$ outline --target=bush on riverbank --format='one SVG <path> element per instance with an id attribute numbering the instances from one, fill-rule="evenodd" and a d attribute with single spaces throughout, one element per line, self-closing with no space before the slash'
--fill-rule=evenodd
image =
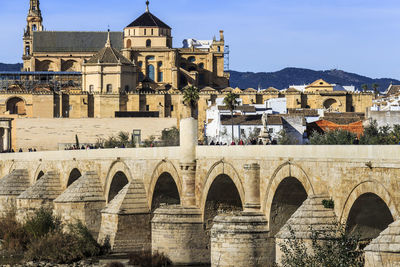
<path id="1" fill-rule="evenodd" d="M 41 208 L 35 213 L 33 217 L 22 224 L 16 221 L 15 216 L 11 215 L 0 220 L 0 236 L 3 253 L 14 254 L 24 254 L 25 261 L 48 261 L 54 263 L 69 263 L 102 254 L 106 251 L 96 241 L 92 236 L 87 228 L 79 221 L 66 227 L 62 224 L 60 218 L 53 215 L 51 210 Z"/>
<path id="2" fill-rule="evenodd" d="M 162 253 L 161 254 L 157 252 L 153 254 L 152 253 L 151 251 L 142 251 L 144 252 L 131 253 L 129 256 L 129 264 L 137 266 L 146 267 L 159 267 L 170 266 L 171 262 L 169 258 Z"/>

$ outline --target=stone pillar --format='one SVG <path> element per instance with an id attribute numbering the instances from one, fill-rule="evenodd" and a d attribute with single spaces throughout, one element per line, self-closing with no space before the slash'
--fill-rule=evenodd
<path id="1" fill-rule="evenodd" d="M 260 168 L 259 164 L 255 163 L 251 164 L 248 164 L 244 165 L 244 170 L 245 170 L 244 174 L 245 182 L 245 203 L 244 205 L 245 211 L 255 212 L 260 211 L 260 206 L 261 208 L 260 201 Z"/>
<path id="2" fill-rule="evenodd" d="M 8 128 L 2 128 L 4 129 L 3 140 L 3 147 L 4 151 L 6 151 L 10 149 L 10 142 L 9 144 L 10 136 L 10 129 Z"/>
<path id="3" fill-rule="evenodd" d="M 214 220 L 214 224 L 211 231 L 211 260 L 212 266 L 231 267 L 236 266 L 240 267 L 251 266 L 267 266 L 268 260 L 268 245 L 267 241 L 269 232 L 267 220 L 264 214 L 260 212 L 260 166 L 256 163 L 244 165 L 245 175 L 244 173 L 245 183 L 245 197 L 244 212 L 234 215 L 223 215 L 217 216 Z"/>
<path id="4" fill-rule="evenodd" d="M 194 163 L 182 163 L 180 164 L 182 179 L 183 185 L 182 183 L 182 188 L 181 205 L 185 207 L 196 207 L 195 187 L 196 165 L 195 161 Z"/>
<path id="5" fill-rule="evenodd" d="M 182 207 L 178 205 L 172 206 L 162 206 L 154 212 L 154 216 L 152 220 L 152 253 L 158 252 L 163 253 L 176 265 L 187 265 L 206 264 L 210 262 L 210 256 L 208 248 L 208 239 L 203 228 L 203 222 L 201 210 L 194 208 Z"/>
<path id="6" fill-rule="evenodd" d="M 192 207 L 196 206 L 195 188 L 196 168 L 196 157 L 197 135 L 197 120 L 191 118 L 181 119 L 180 126 L 180 143 L 181 157 L 180 164 L 182 179 L 182 188 L 181 205 L 185 207 Z"/>

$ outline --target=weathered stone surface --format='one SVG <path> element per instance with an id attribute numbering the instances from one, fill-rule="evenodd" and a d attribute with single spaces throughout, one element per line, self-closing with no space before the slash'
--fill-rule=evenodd
<path id="1" fill-rule="evenodd" d="M 275 236 L 276 240 L 276 261 L 279 265 L 283 256 L 280 245 L 285 243 L 285 240 L 295 238 L 302 239 L 307 247 L 309 247 L 311 243 L 312 231 L 317 231 L 323 235 L 324 232 L 330 232 L 337 228 L 337 218 L 333 209 L 325 208 L 321 201 L 330 199 L 330 197 L 326 195 L 310 195 L 303 203 L 300 207 L 290 218 L 287 222 Z M 289 231 L 292 230 L 293 234 Z"/>
<path id="2" fill-rule="evenodd" d="M 103 189 L 100 182 L 99 178 L 96 172 L 89 171 L 85 173 L 77 180 L 73 183 L 58 197 L 55 200 L 56 203 L 61 203 L 82 202 L 88 202 L 105 201 L 105 198 L 103 194 Z"/>
<path id="3" fill-rule="evenodd" d="M 258 266 L 263 267 L 267 265 L 268 246 L 266 241 L 268 237 L 268 227 L 265 215 L 261 213 L 249 212 L 244 212 L 236 215 L 220 215 L 215 217 L 213 226 L 211 232 L 211 260 L 212 266 L 231 267 L 237 267 Z"/>
<path id="4" fill-rule="evenodd" d="M 98 241 L 102 244 L 106 241 L 109 242 L 114 252 L 151 251 L 151 228 L 150 221 L 151 215 L 147 200 L 143 181 L 139 180 L 133 180 L 124 187 L 107 206 L 106 208 L 102 210 L 101 225 Z"/>
<path id="5" fill-rule="evenodd" d="M 54 200 L 62 193 L 62 189 L 60 181 L 60 176 L 57 172 L 49 171 L 44 174 L 36 183 L 18 196 L 17 199 L 39 199 Z"/>
<path id="6" fill-rule="evenodd" d="M 73 183 L 58 197 L 54 201 L 55 213 L 61 216 L 62 220 L 66 222 L 74 222 L 78 220 L 82 221 L 88 228 L 95 238 L 97 238 L 100 229 L 101 221 L 101 211 L 105 206 L 105 199 L 99 178 L 96 172 L 86 172 L 77 180 Z"/>
<path id="7" fill-rule="evenodd" d="M 0 180 L 0 215 L 1 217 L 14 213 L 17 206 L 16 197 L 26 190 L 30 185 L 28 173 L 27 169 L 16 169 L 6 176 Z"/>
<path id="8" fill-rule="evenodd" d="M 152 251 L 163 253 L 169 257 L 174 264 L 202 264 L 210 262 L 210 254 L 208 248 L 208 239 L 203 228 L 203 223 L 201 211 L 195 208 L 187 208 L 175 205 L 169 206 L 162 206 L 154 212 L 154 216 L 152 220 Z"/>
<path id="9" fill-rule="evenodd" d="M 382 266 L 386 267 L 395 266 L 400 266 L 400 221 L 398 220 L 391 224 L 375 239 L 365 248 L 365 267 Z"/>

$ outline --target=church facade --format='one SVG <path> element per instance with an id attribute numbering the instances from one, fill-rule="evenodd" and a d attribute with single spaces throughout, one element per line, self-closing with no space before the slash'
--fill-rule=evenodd
<path id="1" fill-rule="evenodd" d="M 220 31 L 220 40 L 214 39 L 208 46 L 196 47 L 174 48 L 172 44 L 172 28 L 151 13 L 149 9 L 149 1 L 145 12 L 126 27 L 120 32 L 109 32 L 110 41 L 114 49 L 121 53 L 136 66 L 136 86 L 129 87 L 131 91 L 142 87 L 142 81 L 150 81 L 149 85 L 154 90 L 163 90 L 172 88 L 180 89 L 188 85 L 194 85 L 200 88 L 207 86 L 218 88 L 226 88 L 229 84 L 229 74 L 224 72 L 224 53 L 225 45 L 223 31 Z M 101 50 L 106 42 L 108 34 L 107 32 L 69 32 L 45 31 L 39 0 L 30 0 L 30 6 L 27 18 L 27 26 L 24 32 L 23 43 L 24 43 L 23 66 L 24 71 L 82 72 L 84 63 Z M 90 84 L 88 84 L 82 91 L 89 91 Z"/>

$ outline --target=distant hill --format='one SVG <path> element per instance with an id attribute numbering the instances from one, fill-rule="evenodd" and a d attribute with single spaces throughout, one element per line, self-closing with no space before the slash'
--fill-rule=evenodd
<path id="1" fill-rule="evenodd" d="M 0 71 L 20 71 L 22 69 L 23 65 L 22 63 L 12 64 L 8 64 L 0 63 Z"/>
<path id="2" fill-rule="evenodd" d="M 379 84 L 379 91 L 385 91 L 392 81 L 395 84 L 400 84 L 399 80 L 387 78 L 378 79 L 374 79 L 356 74 L 347 72 L 340 70 L 314 71 L 314 70 L 298 68 L 286 68 L 279 71 L 266 73 L 264 72 L 257 73 L 249 72 L 244 72 L 230 71 L 231 75 L 230 82 L 231 87 L 248 88 L 253 88 L 257 89 L 259 86 L 262 88 L 274 87 L 278 89 L 283 89 L 287 88 L 291 85 L 298 85 L 309 84 L 318 79 L 323 79 L 328 82 L 343 85 L 352 85 L 361 90 L 361 84 L 368 84 L 370 88 L 373 83 Z"/>

